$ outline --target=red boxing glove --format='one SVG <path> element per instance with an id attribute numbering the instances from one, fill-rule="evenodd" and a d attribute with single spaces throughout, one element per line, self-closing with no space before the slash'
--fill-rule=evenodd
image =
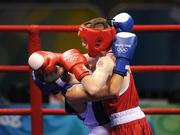
<path id="1" fill-rule="evenodd" d="M 46 51 L 37 51 L 33 53 L 32 53 L 29 58 L 28 61 L 29 66 L 34 70 L 38 70 L 43 73 L 44 72 L 51 72 L 56 70 L 56 66 L 59 62 L 60 58 L 60 54 Z"/>
<path id="2" fill-rule="evenodd" d="M 78 80 L 81 80 L 84 76 L 89 75 L 91 74 L 90 70 L 86 68 L 85 63 L 86 63 L 86 59 L 84 55 L 79 52 L 79 51 L 75 49 L 70 49 L 72 50 L 69 50 L 63 53 L 61 59 L 62 64 L 63 64 L 67 71 L 72 72 Z"/>

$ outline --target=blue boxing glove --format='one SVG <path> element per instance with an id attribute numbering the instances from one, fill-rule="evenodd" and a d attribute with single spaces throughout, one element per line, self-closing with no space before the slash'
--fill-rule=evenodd
<path id="1" fill-rule="evenodd" d="M 64 80 L 66 80 L 66 76 L 63 76 L 57 79 L 56 81 L 52 82 L 48 82 L 44 81 L 43 76 L 43 75 L 34 70 L 32 72 L 32 77 L 35 83 L 40 89 L 43 93 L 50 94 L 58 94 L 59 92 L 66 93 L 67 90 L 71 87 L 72 87 L 72 84 L 66 83 L 68 82 Z"/>
<path id="2" fill-rule="evenodd" d="M 112 51 L 114 55 L 116 58 L 116 62 L 115 66 L 113 70 L 113 72 L 119 74 L 123 76 L 126 76 L 127 74 L 129 64 L 133 56 L 135 49 L 137 45 L 137 38 L 135 34 L 127 32 L 119 32 L 121 33 L 117 33 L 116 36 L 115 40 L 112 46 Z"/>
<path id="3" fill-rule="evenodd" d="M 127 13 L 121 13 L 117 15 L 113 18 L 112 23 L 113 25 L 116 29 L 116 33 L 121 32 L 131 32 L 133 28 L 134 22 L 133 18 Z"/>

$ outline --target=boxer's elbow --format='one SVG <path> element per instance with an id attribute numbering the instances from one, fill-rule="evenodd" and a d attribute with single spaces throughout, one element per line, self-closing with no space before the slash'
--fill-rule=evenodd
<path id="1" fill-rule="evenodd" d="M 91 85 L 85 89 L 87 90 L 87 91 L 89 95 L 93 96 L 97 96 L 96 95 L 100 90 L 100 88 L 96 85 Z"/>
<path id="2" fill-rule="evenodd" d="M 84 87 L 86 92 L 90 95 L 92 96 L 97 94 L 95 93 L 98 93 L 100 91 L 101 87 L 98 82 L 97 84 L 95 80 L 94 82 L 94 78 L 93 80 L 92 76 L 86 76 L 88 77 L 84 77 L 81 81 L 81 83 L 82 83 Z"/>

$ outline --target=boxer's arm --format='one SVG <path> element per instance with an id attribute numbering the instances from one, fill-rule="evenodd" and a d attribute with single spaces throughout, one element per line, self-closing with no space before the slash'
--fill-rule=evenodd
<path id="1" fill-rule="evenodd" d="M 109 91 L 108 86 L 104 86 L 98 93 L 95 94 L 97 95 L 92 95 L 88 94 L 82 84 L 75 84 L 77 85 L 73 85 L 71 88 L 70 87 L 67 91 L 65 95 L 66 99 L 70 102 L 78 103 L 91 101 L 98 101 L 100 100 L 112 98 L 114 96 L 109 95 Z"/>
<path id="2" fill-rule="evenodd" d="M 93 73 L 93 74 L 89 71 L 85 65 L 86 61 L 86 59 L 79 51 L 75 49 L 71 49 L 63 53 L 61 61 L 65 67 L 68 71 L 73 73 L 76 77 L 82 84 L 87 92 L 91 95 L 93 95 L 97 93 L 105 84 L 107 80 L 108 77 L 112 74 L 112 70 L 114 66 L 114 63 L 110 56 L 101 57 L 98 61 L 96 65 L 96 69 Z"/>
<path id="3" fill-rule="evenodd" d="M 105 85 L 108 78 L 108 77 L 112 75 L 112 71 L 114 66 L 114 62 L 111 58 L 110 56 L 103 56 L 105 57 L 101 57 L 98 61 L 96 65 L 96 70 L 94 71 L 92 75 L 86 76 L 83 78 L 82 78 L 81 82 L 83 85 L 86 91 L 91 95 L 96 95 L 96 93 L 98 93 Z"/>
<path id="4" fill-rule="evenodd" d="M 68 101 L 69 102 L 73 103 L 77 104 L 75 103 L 80 103 L 90 101 L 95 101 L 104 99 L 111 98 L 111 96 L 109 96 L 109 83 L 110 79 L 108 79 L 107 85 L 106 85 L 102 88 L 101 88 L 100 92 L 98 92 L 94 95 L 90 95 L 85 89 L 81 83 L 77 81 L 77 80 L 73 74 L 69 74 L 71 75 L 69 83 L 74 84 L 74 85 L 67 90 L 64 96 L 65 96 Z"/>
<path id="5" fill-rule="evenodd" d="M 92 73 L 94 74 L 89 75 L 89 74 L 84 76 L 80 81 L 84 88 L 84 93 L 82 92 L 81 94 L 83 94 L 82 97 L 85 98 L 83 97 L 87 98 L 86 95 L 87 93 L 90 97 L 91 95 L 94 99 L 95 96 L 99 96 L 102 91 L 102 89 L 105 85 L 107 81 L 108 77 L 112 75 L 112 73 L 114 66 L 114 62 L 111 56 L 106 56 L 99 58 L 99 59 L 96 65 L 96 70 Z M 72 59 L 75 60 L 70 62 L 72 63 L 68 63 L 68 61 L 66 61 L 67 57 L 68 56 L 69 58 L 69 52 L 71 55 L 75 53 L 73 52 L 77 52 L 77 51 L 71 50 L 69 51 L 65 52 L 65 54 L 68 52 L 68 55 L 66 55 L 64 55 L 63 62 L 64 64 L 69 65 L 64 67 L 74 67 L 71 65 L 77 65 L 80 63 L 85 63 L 79 59 Z M 109 91 L 109 94 L 107 90 L 106 93 L 103 93 L 101 99 L 104 96 L 108 96 L 110 94 L 114 95 L 114 92 Z M 121 85 L 118 78 L 118 81 L 116 81 L 113 78 L 112 85 L 115 82 L 117 82 L 117 84 Z M 81 98 L 80 94 L 80 89 L 78 92 L 77 90 L 77 98 L 75 99 Z M 82 57 L 79 53 L 78 51 L 78 56 L 78 57 Z M 66 69 L 70 69 L 72 68 L 68 68 Z M 79 71 L 78 75 L 80 73 Z M 76 64 L 77 62 L 78 64 Z M 78 78 L 77 76 L 76 78 Z M 86 100 L 88 99 L 84 99 Z M 92 100 L 91 98 L 90 100 Z M 76 93 L 75 94 L 76 96 Z"/>
<path id="6" fill-rule="evenodd" d="M 114 73 L 113 73 L 110 83 L 109 90 L 109 94 L 112 95 L 117 95 L 118 94 L 123 90 L 128 87 L 130 79 L 129 75 L 129 71 L 125 77 L 124 77 L 118 74 Z"/>
<path id="7" fill-rule="evenodd" d="M 133 57 L 135 49 L 136 49 L 137 43 L 137 38 L 135 34 L 127 32 L 121 32 L 116 35 L 116 38 L 112 46 L 112 51 L 116 59 L 115 63 L 116 62 L 115 66 L 113 70 L 113 75 L 111 79 L 110 88 L 110 93 L 113 94 L 118 94 L 123 88 L 124 90 L 123 85 L 118 85 L 118 83 L 120 83 L 128 85 L 129 75 L 129 68 L 128 68 L 131 61 Z M 128 79 L 123 79 L 126 78 Z"/>

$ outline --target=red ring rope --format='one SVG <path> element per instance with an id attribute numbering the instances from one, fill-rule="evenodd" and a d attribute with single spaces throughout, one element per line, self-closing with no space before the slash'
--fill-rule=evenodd
<path id="1" fill-rule="evenodd" d="M 143 109 L 142 110 L 147 114 L 180 114 L 180 108 L 145 108 Z"/>
<path id="2" fill-rule="evenodd" d="M 79 25 L 0 25 L 0 31 L 9 32 L 9 31 L 13 32 L 11 31 L 20 32 L 29 32 L 35 29 L 40 31 L 43 32 L 59 32 L 57 31 L 62 32 L 77 32 L 78 30 Z M 178 24 L 170 24 L 166 25 L 162 24 L 162 25 L 160 24 L 158 25 L 135 25 L 133 29 L 133 31 L 180 31 L 180 25 Z"/>
<path id="3" fill-rule="evenodd" d="M 143 65 L 139 66 L 131 66 L 131 70 L 135 72 L 172 72 L 170 71 L 176 72 L 174 71 L 179 72 L 180 70 L 180 66 L 170 65 L 150 65 L 146 66 Z M 15 71 L 22 72 L 26 72 L 30 70 L 29 66 L 23 65 L 19 66 L 21 65 L 18 66 L 4 65 L 2 66 L 0 66 L 0 72 L 3 71 Z"/>
<path id="4" fill-rule="evenodd" d="M 145 114 L 180 114 L 180 108 L 144 108 L 141 110 L 143 110 Z M 27 108 L 21 109 L 23 108 L 10 109 L 4 108 L 6 109 L 0 109 L 0 115 L 29 115 L 31 112 L 31 108 Z M 69 114 L 63 109 L 42 109 L 43 114 L 48 115 L 64 115 Z"/>
<path id="5" fill-rule="evenodd" d="M 11 71 L 22 72 L 26 72 L 30 70 L 29 66 L 21 65 L 23 66 L 17 65 L 19 66 L 4 65 L 2 66 L 0 66 L 0 72 L 3 71 Z"/>
<path id="6" fill-rule="evenodd" d="M 173 72 L 171 71 L 176 72 L 174 71 L 179 72 L 180 71 L 180 67 L 178 64 L 177 66 L 173 65 L 150 65 L 146 66 L 142 65 L 143 66 L 131 66 L 131 70 L 134 72 Z"/>

